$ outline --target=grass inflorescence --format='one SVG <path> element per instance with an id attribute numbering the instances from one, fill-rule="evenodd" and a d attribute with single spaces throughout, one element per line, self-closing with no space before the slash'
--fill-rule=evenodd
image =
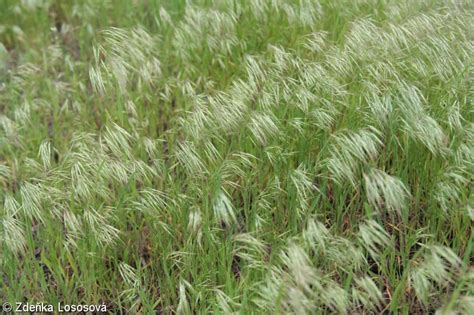
<path id="1" fill-rule="evenodd" d="M 473 4 L 469 1 L 406 0 L 392 1 L 358 0 L 328 1 L 324 0 L 110 1 L 2 0 L 0 10 L 0 301 L 38 303 L 105 304 L 112 313 L 216 314 L 415 313 L 469 313 L 474 306 L 473 172 L 474 168 L 473 75 Z"/>

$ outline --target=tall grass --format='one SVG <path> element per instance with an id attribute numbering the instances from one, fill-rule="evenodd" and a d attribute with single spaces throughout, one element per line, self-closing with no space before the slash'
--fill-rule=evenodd
<path id="1" fill-rule="evenodd" d="M 9 302 L 89 304 L 105 303 L 114 313 L 259 313 L 263 314 L 366 313 L 468 313 L 474 308 L 472 223 L 474 219 L 472 186 L 474 165 L 473 84 L 473 6 L 470 1 L 403 0 L 397 1 L 256 0 L 242 1 L 106 1 L 2 0 L 0 10 L 0 300 Z"/>

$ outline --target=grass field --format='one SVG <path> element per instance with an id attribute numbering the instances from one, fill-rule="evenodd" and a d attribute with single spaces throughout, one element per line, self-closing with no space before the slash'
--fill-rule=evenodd
<path id="1" fill-rule="evenodd" d="M 194 0 L 109 0 L 0 0 L 0 303 L 105 304 L 110 313 L 177 314 L 348 314 L 389 313 L 418 314 L 468 314 L 474 309 L 474 198 L 473 194 L 474 164 L 474 3 L 467 0 L 297 0 Z"/>

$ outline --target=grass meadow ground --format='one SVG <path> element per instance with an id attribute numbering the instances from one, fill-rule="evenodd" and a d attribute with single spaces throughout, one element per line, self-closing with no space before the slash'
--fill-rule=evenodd
<path id="1" fill-rule="evenodd" d="M 106 0 L 0 0 L 0 300 L 11 302 L 81 304 L 106 304 L 110 312 L 156 314 L 352 314 L 407 313 L 469 314 L 474 307 L 473 193 L 474 147 L 473 97 L 474 93 L 474 4 L 467 0 L 248 0 L 144 1 Z"/>

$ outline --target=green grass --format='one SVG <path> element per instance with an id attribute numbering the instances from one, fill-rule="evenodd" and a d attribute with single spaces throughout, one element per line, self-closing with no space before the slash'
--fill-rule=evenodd
<path id="1" fill-rule="evenodd" d="M 403 313 L 468 313 L 474 305 L 473 242 L 474 198 L 472 192 L 474 163 L 473 84 L 473 5 L 468 1 L 401 0 L 207 1 L 108 1 L 0 0 L 0 301 L 57 304 L 104 304 L 114 313 L 242 314 Z"/>

